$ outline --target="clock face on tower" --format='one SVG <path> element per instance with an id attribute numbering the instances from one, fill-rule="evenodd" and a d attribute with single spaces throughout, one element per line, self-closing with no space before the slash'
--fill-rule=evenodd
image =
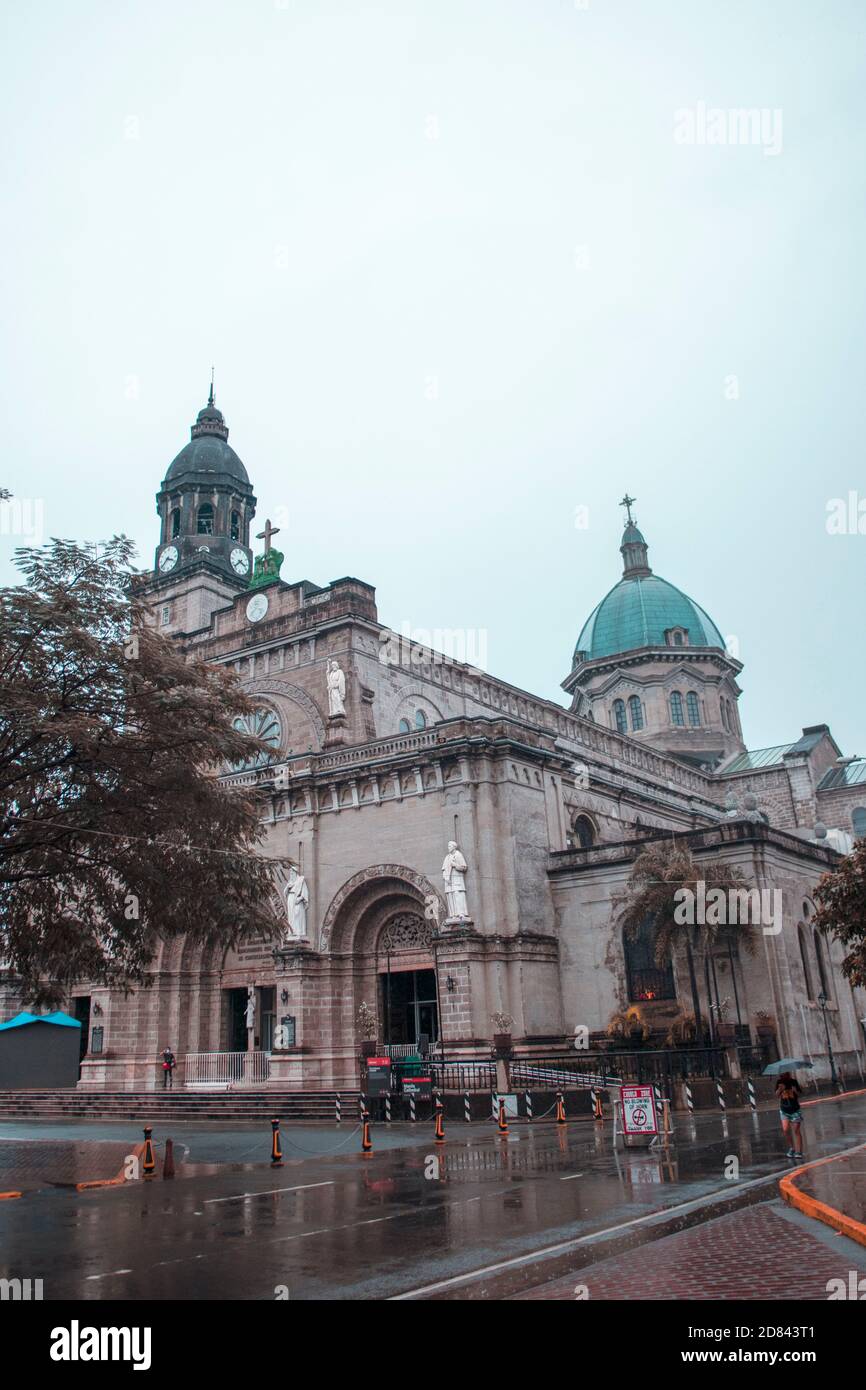
<path id="1" fill-rule="evenodd" d="M 231 551 L 230 558 L 230 562 L 234 571 L 239 575 L 243 575 L 247 573 L 249 569 L 249 560 L 247 554 L 243 549 L 236 547 Z"/>
<path id="2" fill-rule="evenodd" d="M 161 553 L 159 559 L 159 568 L 161 572 L 166 573 L 170 572 L 176 565 L 179 557 L 178 549 L 173 545 L 169 545 L 164 548 Z"/>
<path id="3" fill-rule="evenodd" d="M 246 606 L 246 616 L 250 622 L 256 622 L 261 620 L 267 612 L 268 608 L 268 599 L 266 595 L 262 593 L 258 593 L 251 597 Z"/>

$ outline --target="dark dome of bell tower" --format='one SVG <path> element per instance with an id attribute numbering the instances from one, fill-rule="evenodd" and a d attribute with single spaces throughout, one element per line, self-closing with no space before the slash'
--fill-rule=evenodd
<path id="1" fill-rule="evenodd" d="M 199 412 L 190 432 L 191 439 L 177 455 L 169 467 L 166 476 L 166 483 L 173 482 L 188 474 L 198 473 L 213 474 L 222 473 L 249 486 L 249 478 L 243 463 L 228 442 L 229 431 L 221 411 L 216 407 L 211 386 L 207 404 Z"/>
<path id="2" fill-rule="evenodd" d="M 229 432 L 222 413 L 216 406 L 212 383 L 206 405 L 199 411 L 190 433 L 190 440 L 172 461 L 156 499 L 162 531 L 154 565 L 158 577 L 168 579 L 194 567 L 218 571 L 240 587 L 248 585 L 253 560 L 249 544 L 250 523 L 255 513 L 256 500 L 244 465 L 228 441 Z"/>

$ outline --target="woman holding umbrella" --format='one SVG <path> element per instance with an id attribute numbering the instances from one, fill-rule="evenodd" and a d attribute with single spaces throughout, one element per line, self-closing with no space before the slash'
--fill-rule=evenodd
<path id="1" fill-rule="evenodd" d="M 803 1159 L 801 1132 L 802 1116 L 800 1108 L 800 1097 L 801 1087 L 790 1071 L 785 1071 L 778 1078 L 775 1089 L 779 1098 L 781 1123 L 783 1134 L 791 1146 L 787 1149 L 787 1157 L 794 1159 Z"/>

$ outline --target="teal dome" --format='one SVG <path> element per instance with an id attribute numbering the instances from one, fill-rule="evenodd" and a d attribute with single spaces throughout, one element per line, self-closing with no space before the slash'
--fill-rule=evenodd
<path id="1" fill-rule="evenodd" d="M 717 627 L 701 607 L 672 584 L 652 573 L 647 560 L 648 545 L 632 519 L 629 511 L 629 516 L 620 547 L 624 562 L 624 576 L 597 606 L 583 627 L 575 648 L 574 663 L 612 656 L 647 647 L 668 645 L 667 631 L 678 628 L 686 630 L 688 647 L 718 647 L 724 651 L 726 644 Z"/>
<path id="2" fill-rule="evenodd" d="M 725 642 L 715 625 L 703 609 L 673 585 L 651 573 L 646 577 L 624 578 L 612 589 L 591 614 L 579 636 L 575 650 L 575 661 L 581 653 L 584 660 L 591 660 L 649 646 L 667 646 L 666 631 L 678 627 L 687 630 L 689 647 L 710 646 L 725 649 Z"/>

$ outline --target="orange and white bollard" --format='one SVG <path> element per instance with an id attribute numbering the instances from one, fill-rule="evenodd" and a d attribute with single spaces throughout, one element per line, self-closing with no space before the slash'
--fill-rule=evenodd
<path id="1" fill-rule="evenodd" d="M 593 1117 L 595 1121 L 604 1121 L 603 1105 L 601 1093 L 595 1090 L 593 1104 Z"/>
<path id="2" fill-rule="evenodd" d="M 373 1146 L 371 1136 L 369 1112 L 364 1104 L 362 1109 L 362 1138 L 361 1149 L 363 1154 L 369 1156 L 373 1151 Z"/>
<path id="3" fill-rule="evenodd" d="M 497 1128 L 500 1135 L 508 1134 L 509 1130 L 507 1120 L 505 1103 L 504 1099 L 500 1096 L 498 1102 L 498 1121 Z"/>
<path id="4" fill-rule="evenodd" d="M 144 1148 L 142 1169 L 144 1176 L 152 1176 L 156 1168 L 152 1139 L 152 1127 L 148 1126 L 144 1128 Z"/>
<path id="5" fill-rule="evenodd" d="M 434 1138 L 435 1144 L 441 1144 L 445 1142 L 444 1127 L 444 1108 L 441 1100 L 437 1097 L 435 1103 L 435 1117 Z"/>
<path id="6" fill-rule="evenodd" d="M 557 1092 L 556 1107 L 556 1114 L 555 1116 L 557 1125 L 562 1125 L 566 1124 L 566 1119 L 564 1101 L 562 1092 Z"/>
<path id="7" fill-rule="evenodd" d="M 271 1166 L 276 1167 L 283 1166 L 282 1161 L 282 1154 L 280 1138 L 280 1121 L 277 1117 L 271 1120 L 272 1128 L 272 1139 Z"/>

